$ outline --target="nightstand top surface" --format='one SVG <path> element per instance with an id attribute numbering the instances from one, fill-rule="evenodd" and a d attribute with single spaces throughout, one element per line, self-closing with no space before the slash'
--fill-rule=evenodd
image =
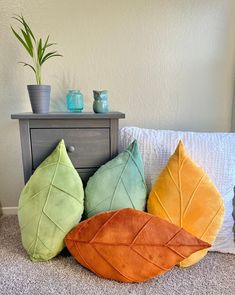
<path id="1" fill-rule="evenodd" d="M 112 112 L 102 113 L 84 112 L 80 113 L 64 112 L 50 112 L 46 114 L 37 114 L 30 112 L 24 112 L 26 113 L 11 114 L 11 119 L 29 120 L 48 119 L 118 119 L 125 118 L 125 114 L 120 112 Z"/>

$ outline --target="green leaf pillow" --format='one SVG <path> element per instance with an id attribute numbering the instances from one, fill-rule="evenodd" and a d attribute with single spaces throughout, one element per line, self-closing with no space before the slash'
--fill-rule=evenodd
<path id="1" fill-rule="evenodd" d="M 145 210 L 146 202 L 147 190 L 144 178 L 144 169 L 142 160 L 136 140 L 129 147 L 128 149 L 118 155 L 118 156 L 99 168 L 96 172 L 89 180 L 85 192 L 85 216 L 90 217 L 103 211 L 114 210 L 122 208 L 132 208 L 141 210 Z"/>
<path id="2" fill-rule="evenodd" d="M 30 257 L 34 261 L 46 261 L 56 256 L 65 246 L 63 240 L 67 233 L 80 221 L 84 208 L 84 193 L 82 181 L 72 164 L 67 154 L 64 142 L 62 139 L 54 151 L 48 157 L 45 161 L 43 161 L 33 174 L 24 188 L 20 196 L 18 212 L 18 216 L 21 232 L 21 236 L 23 245 Z"/>

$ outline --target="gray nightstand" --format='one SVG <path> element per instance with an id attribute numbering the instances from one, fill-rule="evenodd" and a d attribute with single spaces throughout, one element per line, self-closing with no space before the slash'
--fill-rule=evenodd
<path id="1" fill-rule="evenodd" d="M 19 120 L 24 174 L 24 178 L 26 183 L 39 164 L 51 153 L 61 139 L 64 139 L 70 159 L 84 182 L 103 164 L 118 154 L 118 127 L 120 118 L 125 118 L 125 114 L 118 112 L 110 112 L 105 114 L 85 113 L 54 113 L 42 114 L 24 113 L 11 115 L 11 118 Z"/>

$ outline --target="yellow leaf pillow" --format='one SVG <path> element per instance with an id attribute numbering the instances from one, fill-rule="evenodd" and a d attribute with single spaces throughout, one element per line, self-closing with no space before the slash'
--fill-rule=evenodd
<path id="1" fill-rule="evenodd" d="M 221 197 L 215 186 L 205 172 L 195 163 L 190 159 L 185 150 L 183 142 L 180 141 L 175 152 L 170 158 L 166 166 L 156 181 L 150 193 L 147 204 L 147 208 L 148 212 L 181 227 L 198 238 L 207 242 L 212 245 L 223 222 L 224 210 L 224 205 Z M 180 267 L 188 267 L 200 261 L 206 254 L 209 249 L 205 249 L 196 252 L 180 263 Z"/>

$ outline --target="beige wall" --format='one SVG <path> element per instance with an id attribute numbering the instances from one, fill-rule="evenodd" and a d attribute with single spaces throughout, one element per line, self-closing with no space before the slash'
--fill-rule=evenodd
<path id="1" fill-rule="evenodd" d="M 229 131 L 231 126 L 231 118 L 233 83 L 234 47 L 235 26 L 234 22 L 235 0 L 72 0 L 0 0 L 0 125 L 1 134 L 0 157 L 0 199 L 3 207 L 16 206 L 20 190 L 23 185 L 23 179 L 18 123 L 10 120 L 10 113 L 31 111 L 25 85 L 35 82 L 32 73 L 17 63 L 19 61 L 28 61 L 25 53 L 11 33 L 9 25 L 14 23 L 11 16 L 22 12 L 37 34 L 44 37 L 50 32 L 52 41 L 58 42 L 58 49 L 65 57 L 52 60 L 45 66 L 43 75 L 45 83 L 51 84 L 53 88 L 52 110 L 65 110 L 65 92 L 70 88 L 80 88 L 85 95 L 86 111 L 91 110 L 93 89 L 108 89 L 111 109 L 126 112 L 126 119 L 121 125 L 134 125 L 146 127 L 204 131 Z"/>

